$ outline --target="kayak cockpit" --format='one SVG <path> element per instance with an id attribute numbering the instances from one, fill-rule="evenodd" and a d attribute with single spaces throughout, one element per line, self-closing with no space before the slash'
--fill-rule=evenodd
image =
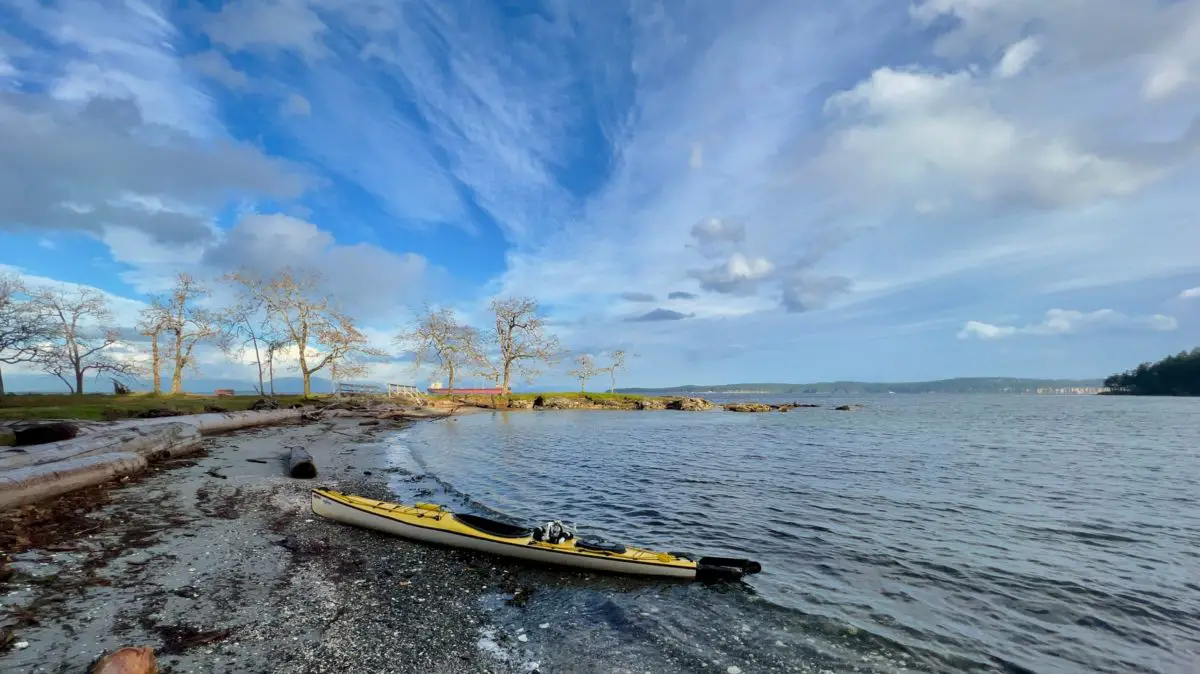
<path id="1" fill-rule="evenodd" d="M 532 532 L 530 528 L 521 527 L 475 515 L 454 513 L 453 518 L 465 526 L 489 535 L 504 538 L 525 538 L 531 536 Z"/>

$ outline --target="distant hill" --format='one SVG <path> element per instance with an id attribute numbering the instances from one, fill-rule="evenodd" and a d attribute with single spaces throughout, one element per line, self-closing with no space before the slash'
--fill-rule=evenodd
<path id="1" fill-rule="evenodd" d="M 922 382 L 865 382 L 843 381 L 800 384 L 778 383 L 750 383 L 715 385 L 690 385 L 668 388 L 639 388 L 617 389 L 623 393 L 658 394 L 682 393 L 705 394 L 753 393 L 777 395 L 821 395 L 883 393 L 911 394 L 918 393 L 1009 393 L 1068 392 L 1091 393 L 1098 392 L 1104 385 L 1101 379 L 1066 380 L 1060 379 L 985 378 L 960 378 Z"/>

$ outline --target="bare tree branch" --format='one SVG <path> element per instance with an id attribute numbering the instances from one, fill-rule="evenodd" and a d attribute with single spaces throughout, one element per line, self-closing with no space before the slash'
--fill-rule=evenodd
<path id="1" fill-rule="evenodd" d="M 332 375 L 346 377 L 361 374 L 366 368 L 358 359 L 363 356 L 383 356 L 383 352 L 370 346 L 366 337 L 359 331 L 350 317 L 331 305 L 329 297 L 320 295 L 317 289 L 318 276 L 315 272 L 294 270 L 285 268 L 272 277 L 265 279 L 244 271 L 231 275 L 231 279 L 243 285 L 248 294 L 261 302 L 270 316 L 277 322 L 287 344 L 296 346 L 298 363 L 303 378 L 305 396 L 311 395 L 311 375 L 328 366 L 337 366 Z M 279 349 L 271 349 L 272 361 L 275 353 Z"/>
<path id="2" fill-rule="evenodd" d="M 494 338 L 501 354 L 498 368 L 504 394 L 511 391 L 511 376 L 514 370 L 529 381 L 540 373 L 535 364 L 539 362 L 550 367 L 559 357 L 561 351 L 556 337 L 545 333 L 544 319 L 539 315 L 537 302 L 530 298 L 497 298 L 492 301 L 491 307 L 495 317 L 495 329 Z"/>
<path id="3" fill-rule="evenodd" d="M 113 351 L 113 347 L 120 343 L 119 332 L 111 326 L 112 315 L 105 297 L 95 289 L 80 288 L 73 291 L 46 288 L 36 292 L 30 301 L 35 302 L 55 323 L 52 337 L 40 351 L 37 360 L 43 370 L 58 377 L 74 394 L 83 395 L 84 375 L 91 372 L 122 376 L 135 376 L 143 370 L 136 362 L 119 358 Z"/>
<path id="4" fill-rule="evenodd" d="M 36 362 L 42 351 L 55 334 L 51 315 L 44 306 L 32 301 L 28 290 L 15 274 L 0 274 L 0 363 L 11 365 Z M 3 373 L 0 369 L 0 403 L 5 393 Z"/>
<path id="5" fill-rule="evenodd" d="M 478 331 L 467 325 L 458 323 L 453 310 L 447 307 L 436 311 L 426 306 L 423 313 L 415 320 L 410 330 L 397 336 L 396 341 L 410 349 L 414 354 L 413 366 L 415 371 L 428 361 L 436 364 L 435 372 L 448 378 L 447 387 L 453 390 L 456 377 L 470 366 L 480 366 L 485 359 L 480 350 L 480 337 Z"/>
<path id="6" fill-rule="evenodd" d="M 598 370 L 601 372 L 607 372 L 610 376 L 610 393 L 615 393 L 616 383 L 615 376 L 617 371 L 624 370 L 626 366 L 626 354 L 624 350 L 615 350 L 611 352 L 611 361 L 609 366 Z"/>
<path id="7" fill-rule="evenodd" d="M 586 391 L 586 382 L 598 373 L 593 359 L 590 355 L 582 354 L 575 358 L 576 369 L 568 371 L 567 374 L 579 380 L 581 387 L 581 392 Z"/>

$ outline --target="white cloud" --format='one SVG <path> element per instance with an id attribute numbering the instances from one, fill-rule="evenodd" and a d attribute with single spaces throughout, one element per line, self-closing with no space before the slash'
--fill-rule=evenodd
<path id="1" fill-rule="evenodd" d="M 308 99 L 298 94 L 293 93 L 288 96 L 283 105 L 282 111 L 284 115 L 297 116 L 306 116 L 310 115 L 312 110 L 311 105 Z"/>
<path id="2" fill-rule="evenodd" d="M 1163 332 L 1176 330 L 1179 322 L 1173 317 L 1157 314 L 1146 316 L 1131 316 L 1109 309 L 1086 312 L 1073 310 L 1053 309 L 1046 312 L 1045 318 L 1041 323 L 1028 325 L 1023 327 L 1001 326 L 975 321 L 968 321 L 957 335 L 961 339 L 976 337 L 982 339 L 998 339 L 1019 335 L 1044 336 L 1076 334 L 1119 329 L 1157 331 Z"/>
<path id="3" fill-rule="evenodd" d="M 1179 296 L 1182 299 L 1195 299 L 1200 298 L 1200 287 L 1195 287 L 1197 288 L 1192 288 L 1182 291 Z"/>
<path id="4" fill-rule="evenodd" d="M 322 39 L 328 28 L 305 0 L 235 0 L 226 4 L 216 14 L 208 16 L 204 25 L 205 30 L 213 41 L 234 51 L 257 49 L 272 52 L 277 50 L 292 51 L 309 61 L 315 61 L 331 54 Z"/>
<path id="5" fill-rule="evenodd" d="M 1014 77 L 1023 72 L 1040 50 L 1040 44 L 1036 38 L 1028 37 L 1012 45 L 1006 50 L 996 69 L 997 76 L 1004 78 Z"/>
<path id="6" fill-rule="evenodd" d="M 225 55 L 218 51 L 210 49 L 187 57 L 186 63 L 201 74 L 222 84 L 231 89 L 239 90 L 247 88 L 249 80 L 246 74 L 234 68 Z"/>
<path id="7" fill-rule="evenodd" d="M 999 326 L 977 321 L 968 321 L 957 335 L 961 339 L 966 339 L 973 336 L 983 339 L 998 339 L 1010 336 L 1016 334 L 1017 328 L 1006 326 Z"/>
<path id="8" fill-rule="evenodd" d="M 971 72 L 936 73 L 914 69 L 881 68 L 850 90 L 836 93 L 827 100 L 826 112 L 842 125 L 830 138 L 819 164 L 842 183 L 858 184 L 870 200 L 900 199 L 919 207 L 935 194 L 954 194 L 998 207 L 1029 205 L 1052 207 L 1090 203 L 1102 198 L 1127 195 L 1147 184 L 1156 174 L 1124 161 L 1081 149 L 1072 140 L 1025 127 L 994 109 L 988 100 L 988 91 Z"/>

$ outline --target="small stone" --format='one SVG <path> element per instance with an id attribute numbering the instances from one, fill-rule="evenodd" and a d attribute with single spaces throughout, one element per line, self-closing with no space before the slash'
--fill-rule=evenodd
<path id="1" fill-rule="evenodd" d="M 30 644 L 26 641 L 21 641 L 13 644 L 15 649 L 20 650 L 27 648 Z"/>
<path id="2" fill-rule="evenodd" d="M 524 634 L 519 634 L 517 638 L 518 638 L 518 641 L 523 642 L 528 642 L 529 638 L 528 635 Z"/>
<path id="3" fill-rule="evenodd" d="M 783 647 L 786 645 L 780 640 L 776 640 L 775 642 L 775 646 L 779 647 Z"/>
<path id="4" fill-rule="evenodd" d="M 728 674 L 741 674 L 742 671 L 741 668 L 735 665 L 730 665 L 726 670 Z"/>
<path id="5" fill-rule="evenodd" d="M 546 622 L 548 623 L 545 623 L 539 624 L 539 628 L 542 629 L 547 629 L 550 627 L 550 623 Z"/>

